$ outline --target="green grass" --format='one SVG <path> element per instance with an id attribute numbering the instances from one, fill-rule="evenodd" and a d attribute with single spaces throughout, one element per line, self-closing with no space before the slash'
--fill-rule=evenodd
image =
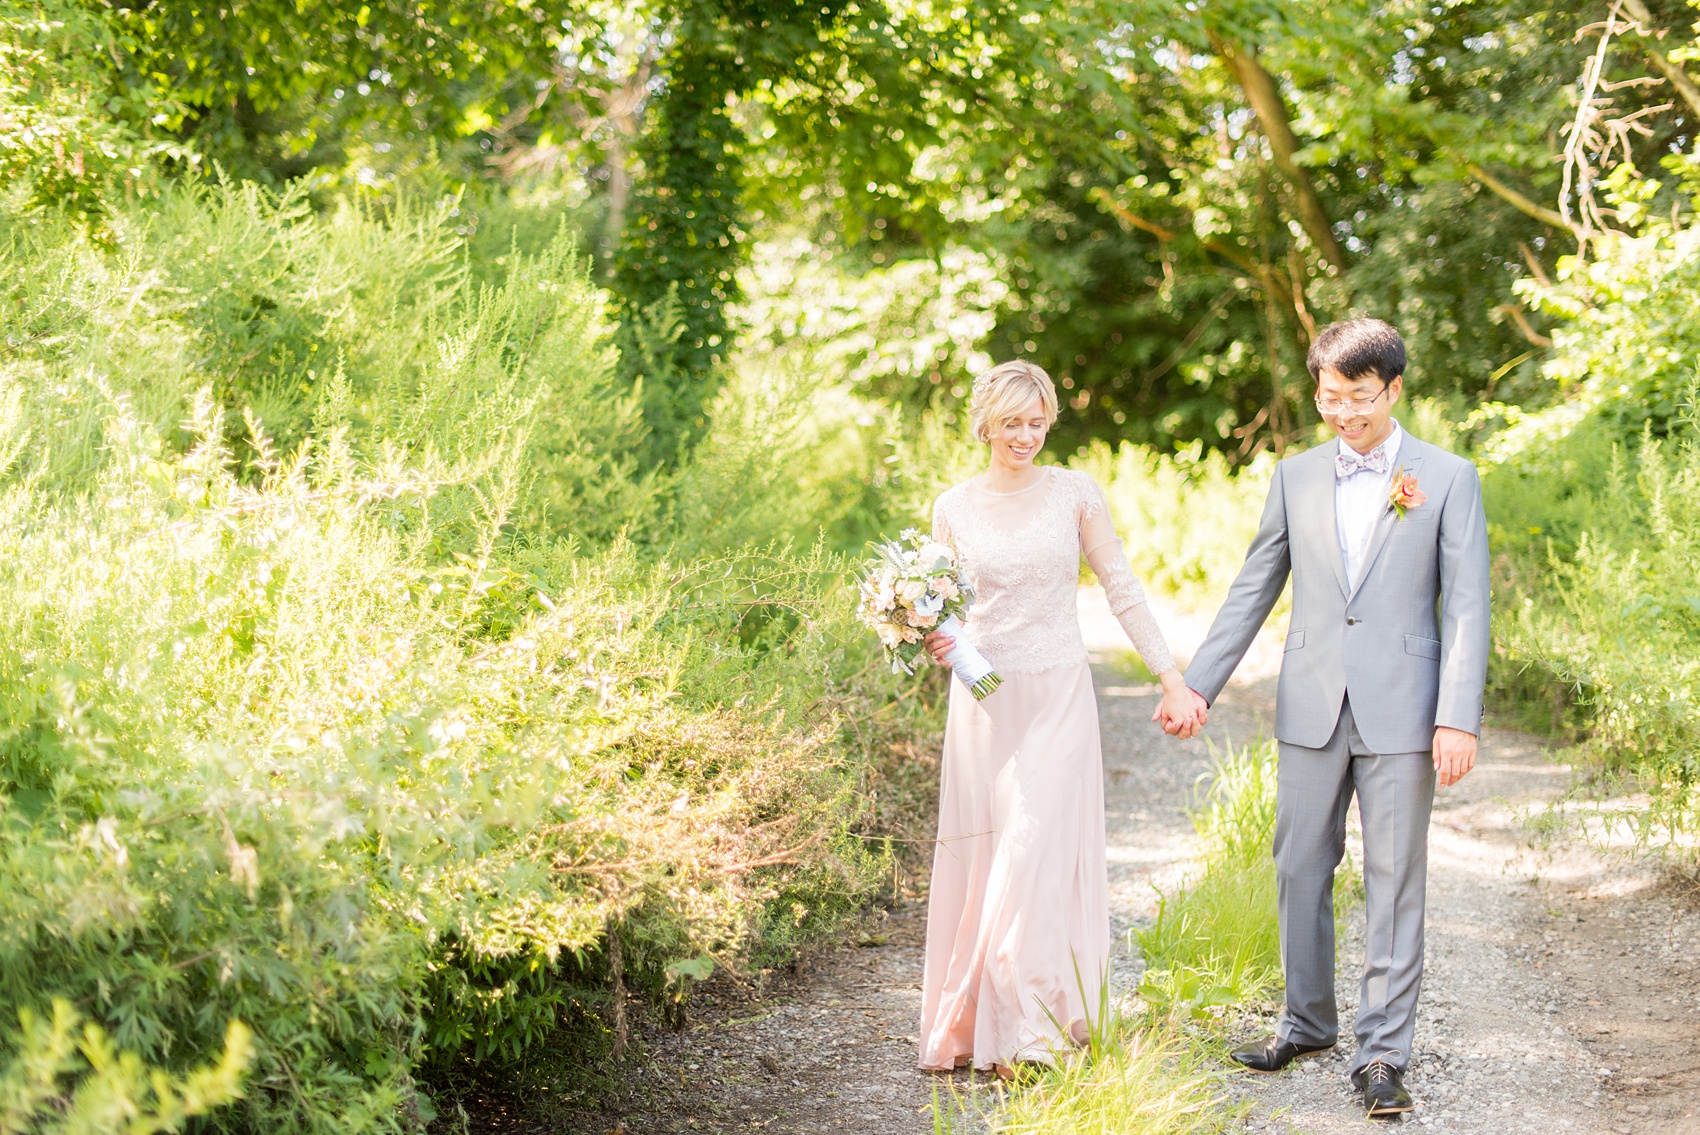
<path id="1" fill-rule="evenodd" d="M 1115 675 L 1133 685 L 1157 685 L 1160 679 L 1153 674 L 1140 655 L 1132 649 L 1123 649 L 1112 654 L 1108 660 L 1108 665 Z"/>
<path id="2" fill-rule="evenodd" d="M 1220 1132 L 1244 1110 L 1229 1105 L 1222 1070 L 1196 1036 L 1154 1020 L 1128 1016 L 1106 981 L 1099 982 L 1096 1009 L 1089 1018 L 1086 1042 L 1078 1052 L 1058 1053 L 1054 1067 L 1032 1070 L 1033 1077 L 1003 1114 L 1000 1130 L 1025 1135 L 1088 1131 L 1190 1135 Z"/>
<path id="3" fill-rule="evenodd" d="M 1280 984 L 1280 954 L 1276 910 L 1276 878 L 1270 851 L 1275 823 L 1275 744 L 1267 741 L 1217 757 L 1206 797 L 1192 815 L 1202 848 L 1201 862 L 1188 884 L 1160 898 L 1157 918 L 1150 928 L 1135 933 L 1148 967 L 1138 993 L 1147 1006 L 1158 1011 L 1186 1010 L 1192 1016 L 1207 1016 L 1213 1009 L 1253 998 Z"/>
<path id="4" fill-rule="evenodd" d="M 1216 756 L 1205 796 L 1191 814 L 1201 847 L 1200 862 L 1185 885 L 1160 897 L 1158 916 L 1150 928 L 1134 932 L 1148 967 L 1139 988 L 1139 997 L 1153 1012 L 1211 1019 L 1225 1008 L 1264 996 L 1281 985 L 1276 873 L 1271 851 L 1275 824 L 1277 742 L 1266 739 Z M 1355 902 L 1361 890 L 1361 876 L 1349 854 L 1335 878 L 1336 916 Z"/>
<path id="5" fill-rule="evenodd" d="M 1015 1093 L 999 1119 L 998 1131 L 1016 1135 L 1073 1135 L 1085 1132 L 1113 1132 L 1119 1135 L 1210 1135 L 1227 1130 L 1244 1110 L 1230 1103 L 1222 1072 L 1201 1049 L 1173 1030 L 1137 1025 L 1119 1017 L 1104 1027 L 1105 1041 L 1100 1051 L 1058 1064 Z"/>
<path id="6" fill-rule="evenodd" d="M 1124 1135 L 1212 1135 L 1227 1130 L 1246 1110 L 1230 1102 L 1223 1069 L 1199 1040 L 1169 1025 L 1125 1015 L 1105 987 L 1101 988 L 1097 1013 L 1090 1019 L 1088 1041 L 1078 1050 L 1058 1053 L 1054 1066 L 1026 1066 L 1012 1085 L 992 1084 L 992 1090 L 962 1092 L 951 1082 L 946 1095 L 934 1089 L 934 1135 L 992 1129 L 1004 1135 L 1076 1135 L 1085 1131 Z"/>

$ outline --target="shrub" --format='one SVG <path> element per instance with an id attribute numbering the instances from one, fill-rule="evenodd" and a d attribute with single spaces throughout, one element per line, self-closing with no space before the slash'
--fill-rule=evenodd
<path id="1" fill-rule="evenodd" d="M 1644 849 L 1673 853 L 1692 864 L 1694 834 L 1700 826 L 1700 707 L 1694 692 L 1700 681 L 1700 543 L 1700 442 L 1691 423 L 1677 423 L 1666 440 L 1645 436 L 1637 447 L 1608 447 L 1589 422 L 1572 433 L 1561 468 L 1541 456 L 1513 459 L 1492 470 L 1485 483 L 1499 526 L 1520 528 L 1520 540 L 1506 534 L 1500 565 L 1501 589 L 1511 601 L 1499 603 L 1496 619 L 1497 668 L 1505 684 L 1539 678 L 1524 689 L 1554 702 L 1558 719 L 1577 725 L 1596 769 L 1650 793 L 1651 807 L 1630 817 Z"/>
<path id="2" fill-rule="evenodd" d="M 186 147 L 136 128 L 136 124 L 181 117 L 182 107 L 169 102 L 154 104 L 140 92 L 112 82 L 111 61 L 120 52 L 119 37 L 101 16 L 70 0 L 39 0 L 28 4 L 9 3 L 0 9 L 0 196 L 21 212 L 52 210 L 72 217 L 88 231 L 104 239 L 105 196 L 120 188 L 132 191 L 158 183 L 157 159 L 192 160 Z"/>
<path id="3" fill-rule="evenodd" d="M 224 1051 L 218 1062 L 178 1078 L 143 1063 L 133 1054 L 117 1050 L 102 1028 L 83 1022 L 70 1003 L 56 998 L 46 1020 L 26 1008 L 19 1012 L 19 1052 L 0 1074 L 0 1134 L 83 1135 L 111 1131 L 148 1135 L 182 1129 L 186 1120 L 210 1112 L 240 1095 L 240 1079 L 250 1057 L 249 1034 L 239 1022 L 231 1022 L 226 1032 Z"/>
<path id="4" fill-rule="evenodd" d="M 848 565 L 823 549 L 750 542 L 761 529 L 796 525 L 764 483 L 727 475 L 741 458 L 729 439 L 709 445 L 672 494 L 691 541 L 674 541 L 658 489 L 627 462 L 636 413 L 610 375 L 596 298 L 566 243 L 511 258 L 501 283 L 474 288 L 455 267 L 454 249 L 417 214 L 306 213 L 292 197 L 211 185 L 111 219 L 120 249 L 108 253 L 49 223 L 15 235 L 5 301 L 21 326 L 0 369 L 0 809 L 0 1012 L 48 1014 L 53 997 L 69 1000 L 134 1059 L 177 1078 L 221 1057 L 232 1020 L 252 1030 L 252 1060 L 240 1100 L 209 1117 L 221 1129 L 340 1132 L 395 1129 L 430 1117 L 422 1073 L 522 1059 L 570 1017 L 619 1005 L 623 987 L 665 1001 L 713 967 L 771 960 L 854 913 L 888 873 L 865 806 L 875 753 L 932 712 L 923 698 L 867 724 L 846 719 L 899 698 L 840 592 Z M 392 287 L 355 263 L 376 255 L 399 257 L 408 285 Z M 724 485 L 715 514 L 687 510 L 696 482 Z M 89 1066 L 61 1094 L 101 1090 Z M 251 411 L 265 397 L 288 443 Z M 327 375 L 302 362 L 310 354 L 340 359 Z M 723 517 L 732 535 L 716 544 L 706 528 Z"/>
<path id="5" fill-rule="evenodd" d="M 1700 817 L 1700 709 L 1693 692 L 1700 675 L 1700 595 L 1693 583 L 1700 560 L 1700 516 L 1693 503 L 1700 484 L 1700 436 L 1696 424 L 1695 278 L 1700 256 L 1692 231 L 1653 217 L 1646 207 L 1654 186 L 1623 166 L 1609 182 L 1620 219 L 1635 235 L 1602 237 L 1592 260 L 1565 258 L 1557 284 L 1529 284 L 1526 291 L 1567 322 L 1554 330 L 1555 353 L 1545 369 L 1567 398 L 1540 413 L 1500 407 L 1505 426 L 1483 444 L 1484 494 L 1496 556 L 1494 682 L 1503 698 L 1522 704 L 1524 720 L 1571 735 L 1607 789 L 1620 786 L 1647 791 L 1651 805 L 1623 811 L 1644 850 L 1667 853 L 1692 870 Z M 1674 156 L 1666 162 L 1682 181 L 1682 194 L 1693 198 L 1697 181 L 1692 157 Z"/>

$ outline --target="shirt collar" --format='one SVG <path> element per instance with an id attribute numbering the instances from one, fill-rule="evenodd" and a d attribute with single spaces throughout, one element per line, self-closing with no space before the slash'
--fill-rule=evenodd
<path id="1" fill-rule="evenodd" d="M 1381 445 L 1388 459 L 1390 470 L 1395 468 L 1402 440 L 1403 431 L 1397 419 L 1392 419 L 1393 430 Z M 1337 438 L 1337 453 L 1353 452 L 1343 438 Z"/>

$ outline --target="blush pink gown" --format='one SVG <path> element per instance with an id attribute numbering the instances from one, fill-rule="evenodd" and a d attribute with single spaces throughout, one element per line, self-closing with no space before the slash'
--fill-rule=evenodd
<path id="1" fill-rule="evenodd" d="M 1131 639 L 1154 674 L 1173 664 L 1126 559 L 1099 486 L 1086 473 L 1046 466 L 1036 484 L 1014 493 L 992 493 L 969 481 L 942 493 L 934 507 L 934 538 L 955 544 L 979 595 L 967 623 L 967 636 L 998 669 L 1004 684 L 981 703 L 953 680 L 943 747 L 938 834 L 929 897 L 919 1062 L 927 1070 L 1051 1060 L 1055 1052 L 1086 1039 L 1088 1016 L 1108 975 L 1109 929 L 1099 724 L 1092 677 L 1078 623 L 1076 598 L 1081 556 L 1086 555 Z"/>

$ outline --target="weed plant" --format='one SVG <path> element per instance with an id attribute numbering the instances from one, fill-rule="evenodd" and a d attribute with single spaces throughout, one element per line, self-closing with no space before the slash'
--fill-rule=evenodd
<path id="1" fill-rule="evenodd" d="M 1023 1065 L 1013 1085 L 999 1085 L 991 1100 L 984 1091 L 963 1093 L 950 1083 L 947 1099 L 935 1090 L 933 1104 L 935 1134 L 989 1130 L 1026 1135 L 1059 1135 L 1084 1131 L 1160 1135 L 1214 1135 L 1236 1126 L 1245 1109 L 1230 1102 L 1224 1073 L 1202 1044 L 1172 1026 L 1127 1017 L 1111 996 L 1103 984 L 1085 1045 L 1055 1055 L 1052 1063 Z"/>
<path id="2" fill-rule="evenodd" d="M 1099 1026 L 1103 1041 L 1087 1052 L 1062 1060 L 1054 1067 L 1033 1073 L 1033 1079 L 1012 1093 L 1006 1106 L 999 1112 L 996 1130 L 1014 1135 L 1060 1135 L 1079 1132 L 1115 1132 L 1130 1135 L 1211 1135 L 1238 1126 L 1241 1109 L 1230 1104 L 1223 1074 L 1198 1047 L 1171 1031 L 1136 1024 L 1119 1016 Z"/>

